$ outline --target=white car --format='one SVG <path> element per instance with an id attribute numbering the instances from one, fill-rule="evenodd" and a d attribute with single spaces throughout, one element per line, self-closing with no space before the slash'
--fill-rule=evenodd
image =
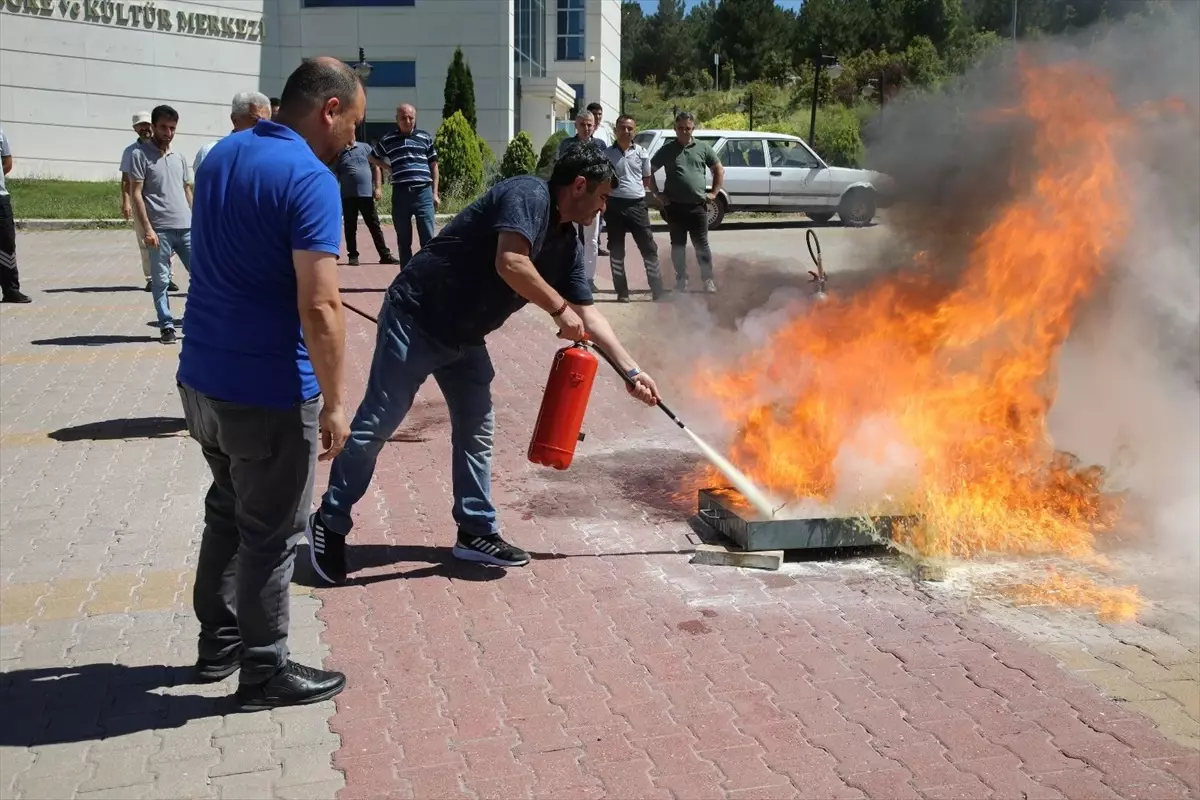
<path id="1" fill-rule="evenodd" d="M 892 179 L 881 173 L 860 169 L 830 167 L 798 137 L 780 133 L 697 129 L 693 137 L 713 146 L 724 167 L 724 182 L 716 200 L 709 208 L 709 228 L 716 228 L 728 212 L 755 212 L 804 213 L 816 222 L 828 222 L 836 213 L 844 224 L 865 225 L 871 222 L 878 208 L 888 206 L 893 184 Z M 658 129 L 639 132 L 633 140 L 654 155 L 663 144 L 676 138 L 673 130 Z M 663 187 L 664 169 L 654 175 L 659 189 Z"/>

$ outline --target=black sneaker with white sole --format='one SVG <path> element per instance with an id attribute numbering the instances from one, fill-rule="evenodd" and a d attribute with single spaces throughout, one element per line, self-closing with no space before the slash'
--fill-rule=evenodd
<path id="1" fill-rule="evenodd" d="M 310 556 L 314 571 L 321 579 L 330 584 L 337 585 L 344 583 L 347 575 L 345 552 L 345 537 L 328 529 L 321 517 L 320 512 L 316 511 L 311 515 L 305 532 L 310 548 Z"/>
<path id="2" fill-rule="evenodd" d="M 455 557 L 462 560 L 499 566 L 522 566 L 529 563 L 530 557 L 527 552 L 507 542 L 498 534 L 490 536 L 477 536 L 460 531 L 452 552 Z"/>

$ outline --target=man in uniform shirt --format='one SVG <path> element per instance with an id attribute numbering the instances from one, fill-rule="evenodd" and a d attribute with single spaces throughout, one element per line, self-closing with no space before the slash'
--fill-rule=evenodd
<path id="1" fill-rule="evenodd" d="M 358 220 L 360 212 L 369 231 L 378 254 L 380 264 L 398 264 L 399 260 L 393 256 L 385 241 L 375 203 L 382 198 L 381 169 L 370 161 L 371 147 L 364 142 L 352 142 L 341 151 L 334 166 L 340 185 L 342 214 L 349 266 L 358 266 L 360 262 L 357 244 Z"/>
<path id="2" fill-rule="evenodd" d="M 406 265 L 412 257 L 412 226 L 415 218 L 420 247 L 424 247 L 434 235 L 435 209 L 440 203 L 438 188 L 439 176 L 434 138 L 427 132 L 416 128 L 416 110 L 411 104 L 402 104 L 396 110 L 397 129 L 383 136 L 374 146 L 371 157 L 373 163 L 391 174 L 393 224 L 397 234 L 400 266 Z"/>
<path id="3" fill-rule="evenodd" d="M 653 299 L 657 301 L 663 297 L 664 289 L 659 271 L 658 250 L 653 237 L 646 199 L 646 190 L 651 184 L 651 161 L 648 151 L 633 142 L 636 124 L 631 115 L 623 114 L 616 119 L 616 142 L 605 151 L 621 182 L 608 201 L 604 216 L 609 231 L 610 261 L 614 286 L 619 302 L 629 302 L 631 298 L 624 266 L 626 231 L 632 235 L 644 262 Z"/>

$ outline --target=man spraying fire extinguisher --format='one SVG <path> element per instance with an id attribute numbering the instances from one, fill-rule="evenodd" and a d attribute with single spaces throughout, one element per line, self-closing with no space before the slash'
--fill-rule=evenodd
<path id="1" fill-rule="evenodd" d="M 368 489 L 380 450 L 404 419 L 420 386 L 432 375 L 445 396 L 452 425 L 453 518 L 459 529 L 452 553 L 459 559 L 504 566 L 528 564 L 529 554 L 501 538 L 490 490 L 494 419 L 490 385 L 495 373 L 483 339 L 529 302 L 539 307 L 557 324 L 559 337 L 578 342 L 588 337 L 608 353 L 629 378 L 629 393 L 648 405 L 655 405 L 659 392 L 651 377 L 639 369 L 593 302 L 574 224 L 586 224 L 602 211 L 619 178 L 601 149 L 580 145 L 563 152 L 549 181 L 524 175 L 501 182 L 462 212 L 414 256 L 392 283 L 380 315 L 377 342 L 364 399 L 357 410 L 345 448 L 332 463 L 329 487 L 306 527 L 314 569 L 323 580 L 336 585 L 346 579 L 345 540 L 352 527 L 351 511 Z"/>

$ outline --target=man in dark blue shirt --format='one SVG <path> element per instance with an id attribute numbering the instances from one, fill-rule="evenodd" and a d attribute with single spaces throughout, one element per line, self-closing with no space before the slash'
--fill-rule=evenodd
<path id="1" fill-rule="evenodd" d="M 523 175 L 498 184 L 449 223 L 393 281 L 379 319 L 379 333 L 365 396 L 353 421 L 345 450 L 333 462 L 328 489 L 308 528 L 315 571 L 329 583 L 342 583 L 346 578 L 345 539 L 352 527 L 351 510 L 368 489 L 380 450 L 404 419 L 420 386 L 432 375 L 446 398 L 452 429 L 453 517 L 459 528 L 453 554 L 460 559 L 505 566 L 527 564 L 530 555 L 501 538 L 490 490 L 494 417 L 490 386 L 495 373 L 483 339 L 529 302 L 537 305 L 556 322 L 560 337 L 578 342 L 586 336 L 605 349 L 634 382 L 631 394 L 650 405 L 657 401 L 656 383 L 637 367 L 593 302 L 574 225 L 593 220 L 618 182 L 610 162 L 599 148 L 581 145 L 563 152 L 549 181 Z"/>
<path id="2" fill-rule="evenodd" d="M 214 478 L 205 500 L 205 522 L 193 593 L 194 609 L 200 622 L 198 678 L 215 682 L 241 669 L 237 699 L 244 710 L 317 702 L 335 695 L 345 686 L 344 674 L 297 665 L 288 658 L 288 591 L 296 548 L 311 507 L 316 462 L 338 454 L 348 433 L 342 398 L 344 323 L 336 273 L 341 235 L 338 183 L 327 166 L 351 140 L 364 112 L 365 96 L 357 76 L 340 60 L 324 58 L 305 61 L 287 80 L 277 118 L 220 140 L 204 160 L 205 179 L 196 190 L 192 223 L 193 261 L 183 344 L 177 378 L 189 432 L 200 445 Z"/>
<path id="3" fill-rule="evenodd" d="M 415 218 L 420 247 L 424 247 L 434 235 L 435 209 L 441 202 L 438 192 L 439 172 L 433 136 L 427 132 L 416 128 L 416 110 L 411 104 L 401 104 L 396 111 L 397 130 L 385 134 L 374 146 L 371 157 L 372 163 L 390 173 L 392 189 L 392 222 L 397 234 L 400 266 L 404 267 L 412 257 L 412 226 Z"/>

